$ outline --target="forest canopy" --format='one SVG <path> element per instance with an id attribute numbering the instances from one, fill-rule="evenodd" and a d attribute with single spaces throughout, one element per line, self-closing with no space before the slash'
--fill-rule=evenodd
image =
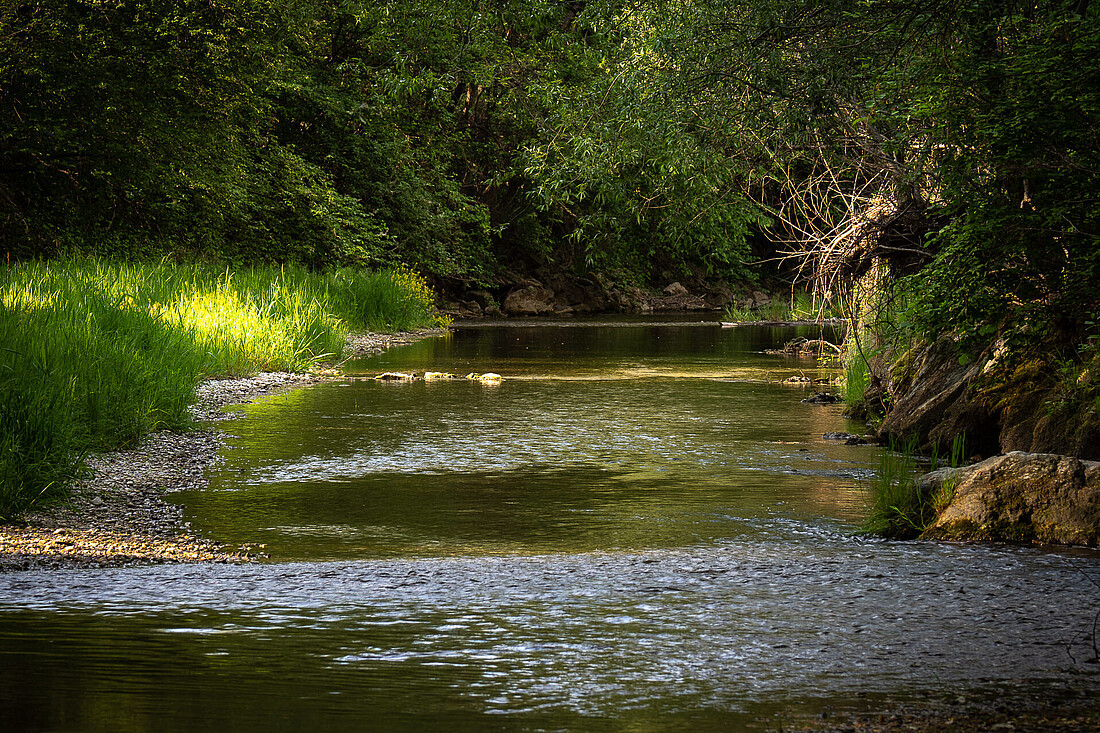
<path id="1" fill-rule="evenodd" d="M 574 272 L 603 271 L 640 281 L 687 270 L 738 280 L 760 275 L 759 261 L 776 261 L 830 293 L 858 280 L 876 260 L 887 261 L 915 298 L 914 323 L 928 333 L 951 327 L 976 337 L 1007 324 L 1017 333 L 1060 333 L 1079 345 L 1095 330 L 1100 298 L 1100 12 L 1087 0 L 1026 4 L 1005 0 L 835 0 L 811 3 L 660 0 L 336 0 L 14 0 L 0 9 L 0 241 L 9 260 L 86 253 L 127 257 L 173 256 L 245 263 L 406 264 L 428 273 L 487 283 L 505 270 L 550 266 Z"/>

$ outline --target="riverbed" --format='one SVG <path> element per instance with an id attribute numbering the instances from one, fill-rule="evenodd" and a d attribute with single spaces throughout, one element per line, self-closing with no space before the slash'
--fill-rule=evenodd
<path id="1" fill-rule="evenodd" d="M 246 418 L 225 424 L 227 449 L 206 490 L 174 494 L 197 531 L 221 543 L 262 547 L 269 560 L 244 566 L 200 565 L 0 575 L 0 717 L 22 730 L 370 729 L 527 730 L 775 730 L 777 720 L 827 711 L 865 710 L 906 701 L 1031 699 L 1047 694 L 1087 699 L 1097 693 L 1094 621 L 1099 602 L 1100 555 L 1088 550 L 871 541 L 857 534 L 878 449 L 825 440 L 825 433 L 862 431 L 834 405 L 802 403 L 811 388 L 782 384 L 787 376 L 828 377 L 827 366 L 763 353 L 793 337 L 827 335 L 779 328 L 725 328 L 699 321 L 644 323 L 625 321 L 469 327 L 345 365 L 346 377 L 240 407 Z M 371 377 L 384 371 L 502 374 L 499 385 L 462 379 L 387 384 Z"/>

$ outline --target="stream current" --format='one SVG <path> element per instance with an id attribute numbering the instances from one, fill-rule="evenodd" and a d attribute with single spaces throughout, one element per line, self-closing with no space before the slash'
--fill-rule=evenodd
<path id="1" fill-rule="evenodd" d="M 829 431 L 861 432 L 836 406 L 801 403 L 806 390 L 778 383 L 789 375 L 826 376 L 815 364 L 762 353 L 797 335 L 820 337 L 819 329 L 723 328 L 702 322 L 581 322 L 471 327 L 346 365 L 347 378 L 240 407 L 246 418 L 225 424 L 230 446 L 207 491 L 175 494 L 197 529 L 220 542 L 265 544 L 270 560 L 246 566 L 170 566 L 0 575 L 0 718 L 10 730 L 538 730 L 721 730 L 774 727 L 775 715 L 924 699 L 1097 692 L 1094 619 L 1100 603 L 1100 553 L 1002 546 L 873 541 L 855 535 L 879 449 L 824 440 Z M 369 378 L 382 371 L 498 372 L 505 380 L 496 385 L 465 381 L 386 383 Z"/>

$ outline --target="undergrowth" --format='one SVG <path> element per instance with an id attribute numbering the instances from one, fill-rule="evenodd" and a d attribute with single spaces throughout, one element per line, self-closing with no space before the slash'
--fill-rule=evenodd
<path id="1" fill-rule="evenodd" d="M 392 331 L 436 324 L 430 290 L 419 276 L 404 270 L 370 272 L 343 269 L 320 274 L 297 268 L 226 269 L 208 265 L 126 264 L 94 261 L 0 264 L 0 521 L 11 521 L 35 506 L 59 497 L 79 470 L 84 452 L 115 449 L 135 443 L 142 435 L 161 428 L 182 429 L 189 424 L 188 406 L 201 379 L 214 376 L 243 375 L 268 370 L 304 371 L 340 353 L 349 330 Z"/>
<path id="2" fill-rule="evenodd" d="M 728 306 L 723 313 L 724 320 L 731 322 L 782 322 L 827 320 L 843 318 L 843 311 L 838 305 L 806 292 L 797 292 L 789 300 L 774 299 L 764 306 L 742 308 L 735 306 Z"/>
<path id="3" fill-rule="evenodd" d="M 953 499 L 955 482 L 950 480 L 943 482 L 935 492 L 927 491 L 920 485 L 919 478 L 924 471 L 933 471 L 946 466 L 959 467 L 965 454 L 965 435 L 955 437 L 948 456 L 942 458 L 934 448 L 929 466 L 918 472 L 917 442 L 913 439 L 899 445 L 892 441 L 880 454 L 878 471 L 869 487 L 871 503 L 861 528 L 863 533 L 893 539 L 912 539 L 924 533 Z"/>
<path id="4" fill-rule="evenodd" d="M 852 407 L 859 404 L 863 401 L 865 392 L 870 383 L 870 368 L 868 362 L 860 352 L 854 354 L 848 353 L 844 362 L 843 389 L 843 401 L 847 406 Z"/>

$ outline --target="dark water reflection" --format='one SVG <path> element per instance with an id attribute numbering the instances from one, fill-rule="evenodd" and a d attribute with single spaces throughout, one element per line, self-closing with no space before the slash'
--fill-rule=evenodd
<path id="1" fill-rule="evenodd" d="M 249 567 L 171 567 L 0 576 L 0 716 L 12 730 L 390 730 L 725 730 L 774 728 L 780 712 L 877 705 L 911 697 L 1010 696 L 1036 688 L 1097 692 L 1090 636 L 1100 594 L 1088 578 L 1100 575 L 1098 554 L 1001 547 L 861 541 L 851 535 L 865 500 L 859 483 L 876 460 L 870 449 L 826 442 L 822 432 L 855 429 L 833 407 L 801 404 L 802 391 L 774 384 L 781 376 L 816 368 L 759 353 L 792 333 L 696 326 L 469 329 L 350 366 L 351 379 L 260 402 L 228 429 L 237 436 L 209 491 L 182 496 L 197 525 L 219 540 L 266 542 L 273 562 Z M 390 369 L 501 372 L 504 383 L 386 384 L 354 378 Z"/>

